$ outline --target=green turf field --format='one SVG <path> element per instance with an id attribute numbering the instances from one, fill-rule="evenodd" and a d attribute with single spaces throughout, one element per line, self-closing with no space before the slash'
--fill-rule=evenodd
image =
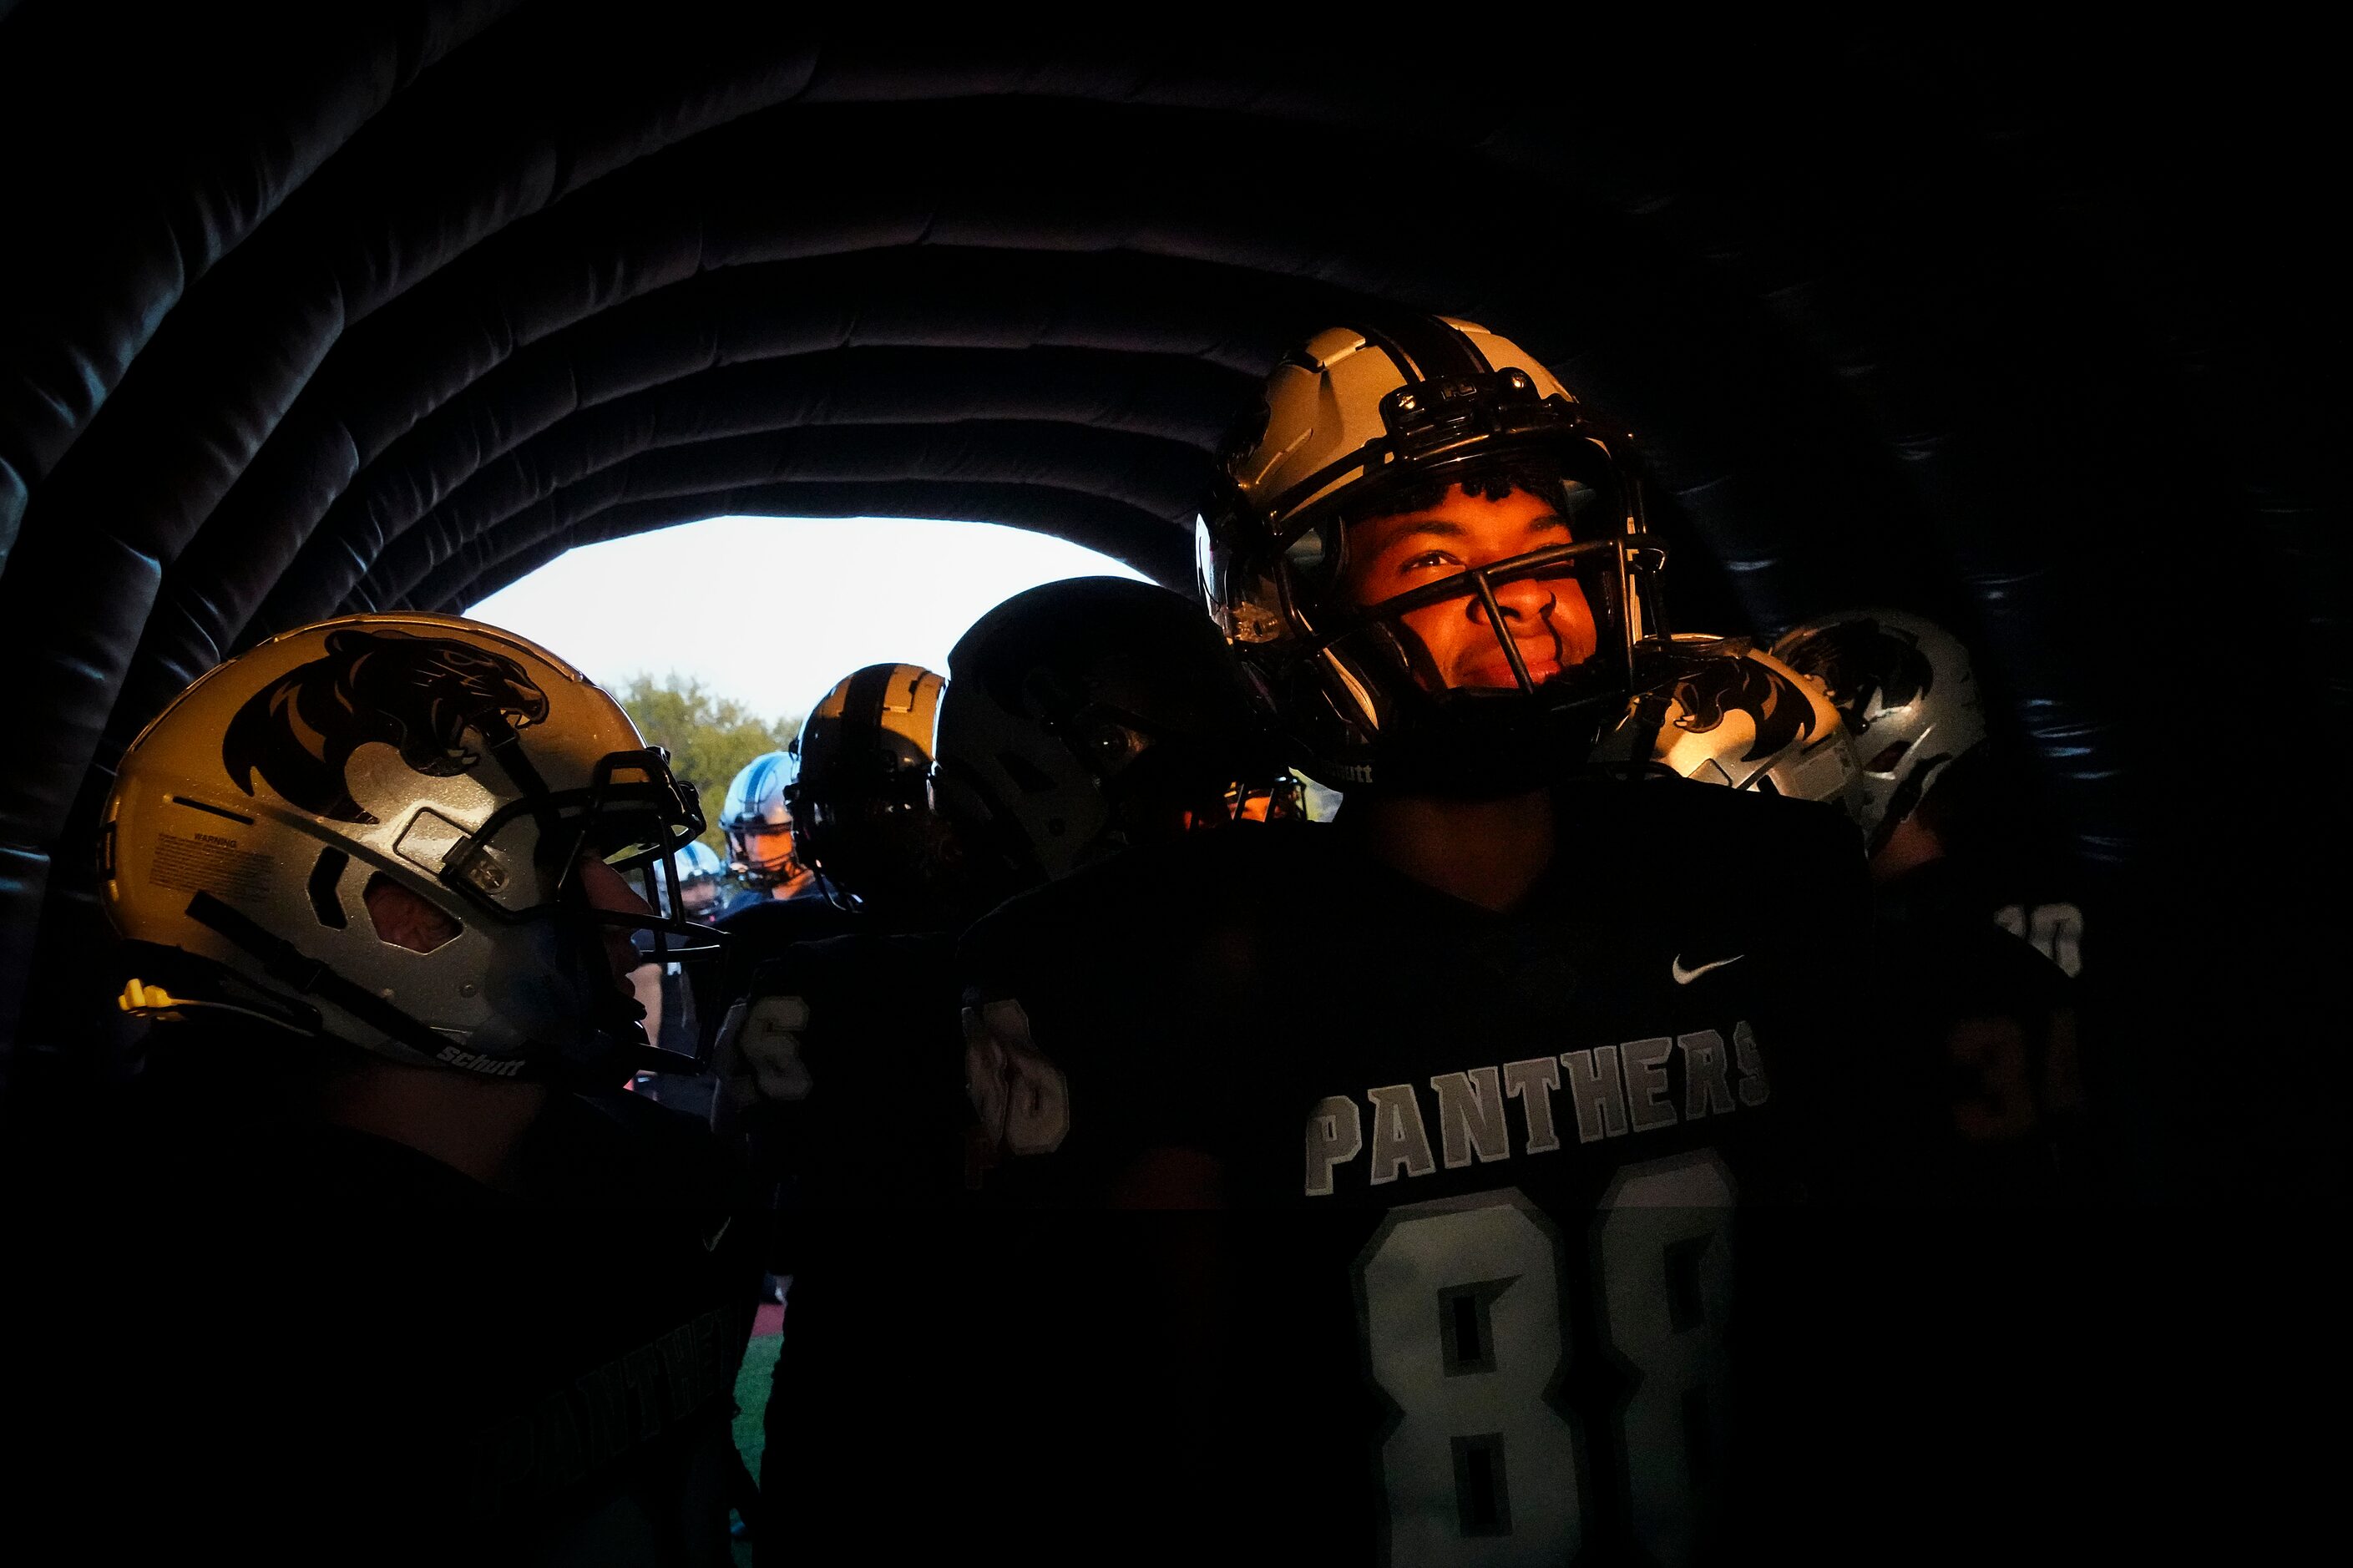
<path id="1" fill-rule="evenodd" d="M 734 1396 L 737 1410 L 733 1427 L 734 1442 L 755 1479 L 759 1476 L 764 1444 L 763 1415 L 769 1393 L 773 1369 L 782 1343 L 781 1334 L 768 1334 L 750 1339 L 736 1382 Z M 739 1568 L 751 1568 L 751 1549 L 748 1542 L 736 1541 L 733 1552 Z"/>

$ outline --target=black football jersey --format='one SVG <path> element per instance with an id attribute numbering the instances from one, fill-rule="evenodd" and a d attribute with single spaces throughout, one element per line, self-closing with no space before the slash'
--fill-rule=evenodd
<path id="1" fill-rule="evenodd" d="M 754 1542 L 760 1562 L 835 1561 L 870 1554 L 881 1530 L 897 1551 L 911 1544 L 906 1528 L 893 1517 L 918 1479 L 930 1498 L 940 1495 L 931 1475 L 954 1473 L 954 1403 L 942 1384 L 940 1344 L 960 1277 L 965 1131 L 971 1118 L 963 1079 L 953 935 L 860 933 L 796 945 L 771 961 L 753 979 L 745 1051 L 772 1097 L 744 1113 L 776 1200 L 770 1268 L 790 1278 L 786 1328 L 763 1419 L 762 1521 Z"/>
<path id="2" fill-rule="evenodd" d="M 859 933 L 794 944 L 768 960 L 746 985 L 748 998 L 797 997 L 801 1023 L 786 1032 L 769 1028 L 746 1048 L 765 1055 L 768 1084 L 790 1083 L 790 1098 L 767 1098 L 756 1109 L 762 1141 L 780 1181 L 779 1205 L 791 1211 L 938 1205 L 962 1188 L 962 1131 L 968 1117 L 957 1041 L 958 985 L 954 968 L 955 937 L 943 933 Z"/>
<path id="3" fill-rule="evenodd" d="M 761 899 L 733 909 L 714 922 L 726 939 L 719 959 L 688 966 L 698 1026 L 706 1047 L 716 1038 L 731 1005 L 747 994 L 759 969 L 796 944 L 836 936 L 860 929 L 860 917 L 818 896 L 782 900 Z"/>
<path id="4" fill-rule="evenodd" d="M 1226 832 L 1124 860 L 1008 906 L 971 932 L 964 947 L 975 1097 L 1005 1151 L 988 1183 L 1004 1203 L 1084 1209 L 1118 1192 L 1142 1155 L 1210 1162 L 1228 1208 L 1215 1222 L 1163 1214 L 1088 1232 L 1086 1261 L 1029 1272 L 1092 1309 L 1062 1315 L 1042 1356 L 1096 1362 L 1063 1389 L 1093 1430 L 1154 1428 L 1152 1464 L 1121 1466 L 1120 1508 L 1250 1529 L 1268 1550 L 1395 1563 L 1692 1562 L 1715 1541 L 1732 1454 L 1743 1211 L 1859 1180 L 1854 1163 L 1825 1156 L 1859 1114 L 1843 1087 L 1860 1070 L 1823 955 L 1855 952 L 1866 917 L 1859 843 L 1844 820 L 1823 807 L 1649 778 L 1582 784 L 1558 792 L 1559 852 L 1539 885 L 1507 914 L 1456 901 L 1377 862 L 1344 829 Z M 1161 1494 L 1147 1476 L 1182 1477 L 1192 1509 Z M 1176 1345 L 1174 1355 L 1135 1354 L 1137 1335 Z M 1154 1391 L 1140 1422 L 1120 1388 Z"/>
<path id="5" fill-rule="evenodd" d="M 2054 962 L 1994 921 L 1993 907 L 1960 865 L 1938 859 L 1877 887 L 1873 950 L 1858 990 L 1866 1014 L 1881 1022 L 1893 1065 L 1915 1076 L 1920 1094 L 1947 1108 L 1923 1168 L 1926 1200 L 1944 1205 L 2005 1205 L 2061 1202 L 2082 1190 L 2092 1173 L 2076 1114 L 2080 1102 L 2074 1041 L 2075 984 Z"/>
<path id="6" fill-rule="evenodd" d="M 146 1258 L 185 1304 L 170 1328 L 176 1349 L 121 1406 L 152 1456 L 134 1490 L 179 1541 L 334 1541 L 338 1559 L 608 1561 L 617 1541 L 649 1562 L 725 1563 L 732 1401 L 758 1268 L 735 1190 L 708 1130 L 630 1094 L 552 1100 L 518 1152 L 518 1192 L 494 1190 L 396 1142 L 311 1121 L 269 1121 L 175 1163 L 157 1205 L 174 1218 L 172 1241 Z"/>

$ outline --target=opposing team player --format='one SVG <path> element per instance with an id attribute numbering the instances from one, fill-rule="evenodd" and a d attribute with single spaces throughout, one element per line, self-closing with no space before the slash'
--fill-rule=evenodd
<path id="1" fill-rule="evenodd" d="M 1946 1173 L 1954 1198 L 2040 1200 L 2089 1182 L 2073 981 L 2081 967 L 2082 915 L 2073 903 L 2021 899 L 2020 815 L 1988 731 L 1971 659 L 1964 644 L 1933 621 L 1904 612 L 1860 609 L 1815 618 L 1784 635 L 1774 647 L 1789 666 L 1823 683 L 1854 735 L 1862 761 L 1862 818 L 1883 928 L 1872 1003 L 1888 1029 L 1908 1035 L 1927 1058 L 1949 1063 L 1952 1131 L 1963 1142 Z"/>
<path id="2" fill-rule="evenodd" d="M 731 782 L 723 806 L 720 825 L 728 845 L 728 867 L 740 884 L 740 891 L 720 910 L 722 919 L 760 902 L 785 902 L 818 895 L 814 873 L 798 859 L 787 792 L 793 776 L 794 762 L 788 750 L 765 753 L 744 765 Z"/>
<path id="3" fill-rule="evenodd" d="M 681 847 L 676 857 L 684 918 L 690 921 L 705 922 L 717 913 L 727 868 L 717 853 L 699 838 Z"/>
<path id="4" fill-rule="evenodd" d="M 611 699 L 553 654 L 496 628 L 450 617 L 393 613 L 331 621 L 268 640 L 199 679 L 131 745 L 105 811 L 103 900 L 126 948 L 125 1010 L 156 1021 L 155 1052 L 188 1079 L 239 1085 L 241 1118 L 157 1089 L 158 1180 L 206 1236 L 205 1279 L 178 1318 L 193 1352 L 150 1415 L 148 1505 L 184 1486 L 188 1539 L 219 1526 L 242 1543 L 311 1531 L 322 1507 L 354 1550 L 570 1560 L 585 1542 L 665 1541 L 679 1561 L 725 1562 L 725 1477 L 740 1249 L 724 1243 L 732 1195 L 706 1131 L 617 1089 L 638 1065 L 674 1065 L 648 1046 L 625 980 L 644 935 L 659 963 L 702 947 L 709 930 L 660 917 L 627 878 L 643 870 L 681 907 L 669 858 L 702 826 L 695 803 Z M 259 1435 L 260 1449 L 220 1440 L 228 1429 Z"/>
<path id="5" fill-rule="evenodd" d="M 966 938 L 968 1072 L 978 1114 L 1008 1165 L 991 1180 L 1008 1202 L 1188 1211 L 1088 1230 L 1067 1250 L 1032 1248 L 999 1272 L 1005 1382 L 984 1404 L 1000 1423 L 1031 1411 L 986 1488 L 1016 1497 L 1027 1475 L 1049 1478 L 1060 1511 L 1026 1520 L 1077 1537 L 1148 1518 L 1155 1537 L 1288 1560 L 1445 1562 L 1686 1561 L 1727 1533 L 1723 1485 L 1736 1471 L 1727 1321 L 1738 1294 L 1735 1205 L 1790 1196 L 1820 1179 L 1841 1016 L 1809 949 L 1846 940 L 1863 919 L 1862 858 L 1850 823 L 1822 805 L 1588 764 L 1634 695 L 1675 668 L 1652 591 L 1662 565 L 1623 448 L 1525 352 L 1469 322 L 1427 319 L 1322 332 L 1274 370 L 1261 413 L 1229 447 L 1230 488 L 1203 522 L 1208 602 L 1272 698 L 1300 770 L 1347 792 L 1333 828 L 1203 837 L 1126 857 L 1006 905 Z"/>
<path id="6" fill-rule="evenodd" d="M 737 773 L 725 796 L 721 822 L 728 847 L 728 865 L 741 889 L 721 905 L 715 922 L 728 939 L 724 962 L 692 972 L 695 1013 L 704 1040 L 714 1041 L 731 1006 L 744 995 L 758 967 L 794 943 L 839 933 L 854 924 L 849 909 L 826 897 L 815 869 L 801 858 L 791 797 L 797 766 L 797 751 L 789 749 L 759 755 Z"/>

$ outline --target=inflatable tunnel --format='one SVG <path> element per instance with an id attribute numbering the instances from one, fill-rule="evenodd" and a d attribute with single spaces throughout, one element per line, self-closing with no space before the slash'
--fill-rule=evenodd
<path id="1" fill-rule="evenodd" d="M 2260 974 L 2329 946 L 2343 834 L 2330 826 L 2352 686 L 2334 665 L 2348 598 L 2341 509 L 2320 465 L 2341 439 L 2343 285 L 2328 264 L 2319 92 L 2256 43 L 2146 54 L 2117 39 L 1888 36 L 1786 19 L 1749 34 L 1597 19 L 1542 28 L 1460 17 L 1440 40 L 1359 27 L 1253 33 L 1162 16 L 1135 37 L 821 28 L 683 5 L 622 14 L 552 4 L 459 1 L 269 16 L 73 3 L 0 5 L 0 110 L 9 170 L 0 313 L 0 625 L 9 638 L 8 766 L 0 772 L 0 1026 L 15 1113 L 121 1079 L 91 852 L 99 809 L 125 744 L 194 676 L 263 637 L 342 611 L 462 608 L 576 545 L 722 513 L 970 520 L 1059 534 L 1183 586 L 1218 437 L 1288 344 L 1366 310 L 1443 311 L 1509 332 L 1632 439 L 1657 487 L 1680 626 L 1767 637 L 1818 611 L 1883 602 L 1936 616 L 1974 647 L 1998 733 L 2021 760 L 2052 888 L 2098 911 L 2114 1031 L 2148 1030 L 2152 1079 L 2301 1016 Z M 2311 1163 L 2250 1132 L 2292 1184 Z"/>

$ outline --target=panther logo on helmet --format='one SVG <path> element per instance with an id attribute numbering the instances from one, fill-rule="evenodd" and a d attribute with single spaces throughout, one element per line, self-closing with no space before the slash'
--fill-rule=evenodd
<path id="1" fill-rule="evenodd" d="M 406 765 L 428 776 L 447 777 L 476 767 L 480 755 L 467 743 L 467 731 L 495 714 L 516 729 L 542 721 L 548 714 L 548 699 L 515 661 L 471 644 L 388 630 L 337 630 L 326 639 L 327 657 L 298 666 L 259 692 L 236 713 L 224 736 L 223 762 L 232 779 L 251 796 L 255 772 L 280 796 L 306 811 L 335 820 L 364 824 L 377 820 L 353 800 L 345 781 L 345 766 L 360 746 L 379 742 L 396 746 Z"/>
<path id="2" fill-rule="evenodd" d="M 1783 657 L 1794 668 L 1820 679 L 1852 731 L 1860 736 L 1880 714 L 1905 707 L 1928 692 L 1934 683 L 1934 668 L 1915 635 L 1867 617 L 1827 626 L 1786 651 Z"/>
<path id="3" fill-rule="evenodd" d="M 1731 710 L 1749 714 L 1757 732 L 1741 760 L 1756 763 L 1812 735 L 1816 712 L 1806 693 L 1788 678 L 1762 661 L 1738 658 L 1708 658 L 1683 675 L 1674 687 L 1673 702 L 1681 710 L 1673 721 L 1676 729 L 1691 733 L 1708 733 L 1721 725 Z"/>

